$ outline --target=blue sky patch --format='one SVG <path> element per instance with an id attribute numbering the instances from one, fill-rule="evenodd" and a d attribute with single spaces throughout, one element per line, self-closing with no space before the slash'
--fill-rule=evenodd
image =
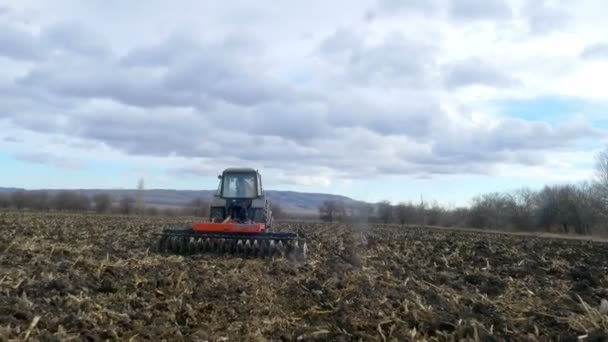
<path id="1" fill-rule="evenodd" d="M 554 124 L 568 120 L 574 115 L 581 112 L 585 104 L 578 99 L 562 97 L 539 97 L 531 99 L 509 101 L 502 103 L 502 114 L 512 118 L 517 118 L 534 121 L 542 121 Z"/>

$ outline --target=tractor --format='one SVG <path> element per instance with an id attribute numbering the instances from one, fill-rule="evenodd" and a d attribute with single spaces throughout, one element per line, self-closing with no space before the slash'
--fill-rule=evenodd
<path id="1" fill-rule="evenodd" d="M 306 258 L 307 246 L 296 233 L 274 231 L 274 225 L 271 207 L 262 187 L 262 179 L 260 174 L 257 170 L 249 168 L 227 168 L 218 176 L 219 184 L 209 207 L 209 218 L 205 221 L 194 221 L 190 227 L 164 230 L 159 234 L 158 249 L 162 252 L 177 253 L 187 255 L 201 252 L 205 253 L 228 254 L 249 257 L 292 257 L 300 259 Z"/>

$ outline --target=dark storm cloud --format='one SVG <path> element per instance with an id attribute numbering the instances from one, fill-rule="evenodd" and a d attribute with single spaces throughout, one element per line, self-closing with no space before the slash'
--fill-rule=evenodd
<path id="1" fill-rule="evenodd" d="M 581 54 L 581 57 L 585 59 L 608 59 L 608 43 L 602 42 L 601 43 L 597 43 L 589 46 L 584 49 Z"/>
<path id="2" fill-rule="evenodd" d="M 475 85 L 481 85 L 493 87 L 509 87 L 517 85 L 520 81 L 502 72 L 500 69 L 485 62 L 479 58 L 471 58 L 442 66 L 442 72 L 444 79 L 444 84 L 449 88 L 454 88 Z"/>

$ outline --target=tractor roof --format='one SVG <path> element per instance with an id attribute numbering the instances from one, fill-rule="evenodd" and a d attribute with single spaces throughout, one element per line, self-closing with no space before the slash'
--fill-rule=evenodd
<path id="1" fill-rule="evenodd" d="M 224 170 L 223 173 L 257 173 L 257 170 L 256 170 L 252 168 L 228 168 Z"/>

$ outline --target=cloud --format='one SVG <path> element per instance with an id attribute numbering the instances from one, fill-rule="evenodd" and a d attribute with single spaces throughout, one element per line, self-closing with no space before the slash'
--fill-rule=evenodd
<path id="1" fill-rule="evenodd" d="M 0 82 L 0 122 L 43 134 L 77 138 L 78 144 L 66 142 L 67 148 L 95 151 L 98 145 L 113 151 L 129 164 L 131 157 L 170 158 L 180 163 L 165 167 L 173 177 L 213 175 L 223 166 L 252 164 L 275 170 L 285 182 L 323 186 L 337 185 L 333 178 L 360 179 L 387 174 L 405 174 L 420 177 L 450 174 L 488 174 L 501 165 L 547 165 L 546 153 L 566 149 L 599 136 L 585 121 L 551 123 L 502 117 L 486 107 L 487 102 L 502 104 L 529 91 L 552 94 L 551 82 L 527 65 L 554 43 L 541 35 L 527 37 L 526 23 L 536 32 L 552 31 L 560 20 L 555 8 L 543 4 L 514 13 L 510 1 L 402 1 L 378 0 L 372 11 L 389 19 L 360 23 L 368 4 L 353 2 L 346 14 L 315 17 L 316 26 L 288 11 L 242 32 L 232 33 L 221 15 L 207 21 L 202 31 L 198 19 L 179 17 L 180 25 L 157 26 L 142 20 L 129 25 L 151 31 L 144 42 L 138 34 L 115 29 L 111 23 L 100 24 L 83 13 L 81 24 L 62 17 L 44 21 L 28 29 L 0 19 L 7 29 L 0 31 L 0 53 L 23 68 Z M 16 155 L 18 160 L 64 167 L 77 166 L 78 162 L 60 157 L 60 149 L 53 155 L 37 153 Z M 497 24 L 485 32 L 464 24 L 481 20 Z M 597 56 L 601 48 L 588 47 L 582 57 Z M 302 23 L 297 30 L 276 20 Z M 160 10 L 153 3 L 148 10 Z"/>
<path id="2" fill-rule="evenodd" d="M 24 29 L 23 26 L 9 20 L 4 21 L 0 21 L 0 55 L 18 61 L 41 61 L 49 58 L 53 53 L 60 52 L 75 53 L 99 58 L 110 53 L 108 44 L 103 37 L 85 26 L 77 22 L 60 22 L 37 31 Z"/>
<path id="3" fill-rule="evenodd" d="M 337 30 L 321 42 L 319 49 L 322 53 L 323 61 L 327 63 L 337 76 L 353 84 L 362 84 L 367 86 L 390 87 L 398 86 L 421 87 L 429 85 L 433 76 L 433 70 L 435 66 L 435 45 L 416 39 L 411 39 L 398 32 L 392 32 L 384 35 L 380 41 L 375 43 L 367 43 L 354 32 L 345 30 Z"/>
<path id="4" fill-rule="evenodd" d="M 581 53 L 581 57 L 585 59 L 608 59 L 608 43 L 600 42 L 602 43 L 597 43 L 586 47 Z"/>
<path id="5" fill-rule="evenodd" d="M 448 12 L 451 18 L 463 21 L 488 20 L 500 20 L 511 19 L 513 15 L 513 12 L 509 4 L 503 0 L 486 0 L 482 1 L 474 0 L 450 0 L 448 7 Z"/>
<path id="6" fill-rule="evenodd" d="M 34 67 L 28 74 L 18 79 L 18 85 L 25 88 L 54 93 L 58 96 L 85 99 L 108 99 L 132 106 L 152 108 L 166 106 L 206 109 L 220 101 L 240 106 L 249 106 L 268 101 L 279 101 L 287 97 L 292 96 L 290 86 L 277 81 L 270 75 L 263 74 L 263 70 L 255 70 L 253 66 L 247 65 L 250 59 L 241 58 L 229 51 L 216 51 L 211 47 L 200 45 L 187 44 L 182 40 L 170 39 L 153 48 L 149 55 L 138 50 L 121 58 L 105 55 L 110 52 L 97 44 L 85 45 L 86 37 L 78 35 L 68 42 L 72 51 L 86 54 L 99 52 L 93 60 L 86 58 L 78 58 L 72 55 Z M 149 68 L 156 65 L 164 67 L 161 71 Z M 230 43 L 228 49 L 234 49 L 234 43 Z"/>
<path id="7" fill-rule="evenodd" d="M 443 66 L 444 83 L 449 88 L 455 88 L 476 85 L 480 85 L 494 87 L 511 87 L 518 84 L 517 79 L 507 75 L 496 67 L 478 58 L 471 58 L 459 61 Z"/>
<path id="8" fill-rule="evenodd" d="M 378 0 L 376 6 L 376 11 L 384 15 L 393 15 L 399 13 L 416 13 L 426 15 L 431 15 L 439 11 L 440 5 L 438 1 L 434 0 Z"/>
<path id="9" fill-rule="evenodd" d="M 505 159 L 515 161 L 516 163 L 533 164 L 537 163 L 534 159 L 530 159 L 529 153 L 546 150 L 554 148 L 572 146 L 573 142 L 583 138 L 592 139 L 598 137 L 601 133 L 594 129 L 586 122 L 568 122 L 556 126 L 543 122 L 530 122 L 525 120 L 508 118 L 500 121 L 492 128 L 473 132 L 451 132 L 451 137 L 443 140 L 433 147 L 433 155 L 442 158 L 449 158 L 453 161 L 464 161 L 471 160 L 484 161 L 499 161 Z"/>
<path id="10" fill-rule="evenodd" d="M 110 54 L 110 48 L 108 44 L 102 36 L 96 32 L 90 30 L 85 26 L 77 22 L 61 22 L 49 27 L 42 32 L 40 40 L 47 43 L 52 49 L 61 49 L 67 51 L 97 58 Z"/>
<path id="11" fill-rule="evenodd" d="M 281 176 L 277 177 L 277 180 L 285 184 L 289 184 L 309 186 L 320 186 L 325 188 L 330 187 L 332 183 L 330 178 L 323 176 L 310 176 L 307 175 L 303 176 Z"/>
<path id="12" fill-rule="evenodd" d="M 32 61 L 40 59 L 44 56 L 45 52 L 44 46 L 41 46 L 35 35 L 27 31 L 13 26 L 0 23 L 0 55 L 14 60 L 23 61 Z"/>
<path id="13" fill-rule="evenodd" d="M 15 160 L 36 164 L 68 169 L 79 169 L 84 167 L 81 162 L 69 158 L 63 157 L 48 153 L 38 152 L 34 152 L 30 153 L 18 153 L 13 156 Z"/>
<path id="14" fill-rule="evenodd" d="M 7 136 L 3 138 L 4 143 L 5 142 L 14 143 L 19 143 L 23 142 L 23 140 L 12 136 Z"/>
<path id="15" fill-rule="evenodd" d="M 523 14 L 527 19 L 530 31 L 535 34 L 545 34 L 556 30 L 563 29 L 566 24 L 570 21 L 570 17 L 565 10 L 557 6 L 549 4 L 546 0 L 540 0 L 527 2 L 523 10 Z"/>

